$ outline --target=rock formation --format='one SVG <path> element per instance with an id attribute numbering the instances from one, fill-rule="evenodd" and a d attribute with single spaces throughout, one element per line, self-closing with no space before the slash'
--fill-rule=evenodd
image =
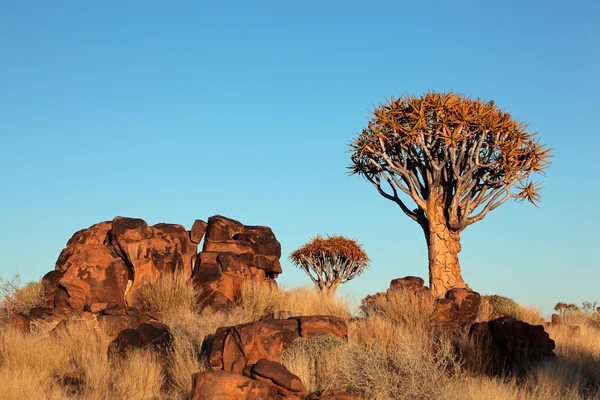
<path id="1" fill-rule="evenodd" d="M 275 279 L 282 271 L 279 261 L 281 254 L 281 246 L 270 228 L 262 226 L 246 226 L 237 221 L 220 216 L 212 216 L 205 222 L 197 219 L 189 232 L 181 225 L 161 223 L 151 226 L 141 219 L 120 217 L 93 225 L 74 234 L 57 260 L 55 269 L 44 276 L 43 280 L 46 287 L 47 308 L 66 307 L 79 311 L 85 308 L 95 313 L 107 308 L 107 304 L 116 304 L 118 309 L 136 305 L 136 293 L 139 288 L 164 274 L 179 273 L 191 278 L 201 292 L 200 302 L 206 306 L 229 306 L 239 297 L 242 285 L 251 282 L 265 282 L 276 286 Z M 202 252 L 197 254 L 198 247 L 205 235 Z"/>
<path id="2" fill-rule="evenodd" d="M 190 400 L 221 400 L 228 399 L 251 400 L 277 400 L 277 389 L 269 384 L 249 378 L 240 374 L 224 371 L 208 371 L 194 374 L 192 378 L 192 390 L 190 396 Z"/>
<path id="3" fill-rule="evenodd" d="M 483 358 L 488 360 L 487 372 L 493 374 L 508 372 L 524 373 L 533 363 L 556 357 L 554 353 L 555 343 L 541 325 L 532 325 L 515 319 L 511 317 L 503 317 L 488 322 L 474 323 L 469 330 L 469 338 L 487 357 Z"/>
<path id="4" fill-rule="evenodd" d="M 305 316 L 285 319 L 272 320 L 266 320 L 229 327 L 222 327 L 217 330 L 210 350 L 209 361 L 212 369 L 229 371 L 240 373 L 249 365 L 257 363 L 260 359 L 264 359 L 279 362 L 285 349 L 296 339 L 300 337 L 308 338 L 319 335 L 328 334 L 347 340 L 348 329 L 344 321 L 340 318 L 329 316 Z"/>

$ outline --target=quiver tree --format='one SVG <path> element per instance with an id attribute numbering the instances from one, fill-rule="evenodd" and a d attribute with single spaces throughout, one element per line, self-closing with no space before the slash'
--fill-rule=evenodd
<path id="1" fill-rule="evenodd" d="M 563 319 L 564 320 L 566 316 L 569 312 L 573 312 L 578 311 L 580 310 L 578 306 L 575 304 L 568 304 L 563 302 L 559 302 L 555 305 L 554 310 L 558 312 L 562 320 Z"/>
<path id="2" fill-rule="evenodd" d="M 321 291 L 332 295 L 339 285 L 348 281 L 361 274 L 369 265 L 369 259 L 362 247 L 356 240 L 347 238 L 343 236 L 328 236 L 324 238 L 318 235 L 308 243 L 291 253 L 290 258 L 293 264 L 304 271 Z"/>
<path id="3" fill-rule="evenodd" d="M 476 100 L 458 94 L 429 92 L 421 97 L 407 95 L 377 106 L 367 126 L 351 144 L 351 174 L 358 174 L 373 184 L 382 196 L 396 203 L 408 217 L 417 222 L 424 230 L 429 252 L 429 277 L 431 289 L 435 295 L 440 296 L 453 287 L 466 287 L 459 267 L 460 234 L 467 226 L 479 221 L 509 199 L 527 200 L 535 205 L 539 198 L 540 184 L 529 181 L 531 174 L 540 173 L 549 166 L 549 150 L 536 139 L 536 133 L 527 133 L 527 125 L 514 119 L 492 101 Z"/>

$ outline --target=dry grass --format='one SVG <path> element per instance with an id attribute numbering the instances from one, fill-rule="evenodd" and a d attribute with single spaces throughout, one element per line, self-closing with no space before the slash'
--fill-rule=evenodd
<path id="1" fill-rule="evenodd" d="M 30 282 L 22 287 L 20 277 L 17 273 L 12 279 L 6 279 L 0 275 L 0 325 L 7 323 L 12 315 L 23 312 L 28 312 L 32 307 L 45 306 L 44 288 L 41 282 Z"/>
<path id="2" fill-rule="evenodd" d="M 188 311 L 194 312 L 198 310 L 197 297 L 198 299 L 198 291 L 194 286 L 191 280 L 181 273 L 161 275 L 158 279 L 139 288 L 135 294 L 135 301 L 137 306 L 143 310 L 168 313 L 176 313 Z"/>
<path id="3" fill-rule="evenodd" d="M 596 317 L 589 315 L 578 316 L 581 327 L 580 336 L 571 336 L 568 330 L 559 327 L 549 328 L 549 333 L 556 341 L 557 360 L 539 365 L 521 380 L 484 377 L 476 368 L 466 369 L 465 360 L 457 357 L 451 342 L 435 337 L 430 324 L 431 302 L 400 292 L 377 299 L 375 311 L 364 318 L 352 318 L 357 313 L 349 299 L 326 296 L 310 288 L 296 288 L 289 290 L 259 286 L 246 286 L 238 303 L 227 311 L 198 310 L 195 300 L 197 294 L 187 280 L 176 276 L 158 280 L 140 291 L 138 299 L 144 308 L 165 313 L 164 322 L 170 326 L 174 337 L 173 350 L 166 358 L 159 359 L 151 352 L 135 352 L 126 358 L 109 357 L 106 352 L 110 340 L 84 324 L 71 326 L 60 333 L 48 334 L 43 330 L 38 334 L 26 335 L 8 328 L 0 331 L 0 399 L 42 398 L 49 399 L 154 399 L 158 398 L 185 399 L 190 394 L 191 374 L 209 368 L 201 349 L 209 342 L 217 328 L 258 320 L 282 311 L 295 315 L 335 315 L 348 319 L 349 343 L 330 337 L 299 339 L 284 354 L 285 365 L 300 377 L 309 390 L 340 390 L 361 394 L 370 399 L 594 399 L 600 399 L 600 330 L 596 329 Z M 3 305 L 5 313 L 36 302 L 30 299 L 40 298 L 40 292 L 33 286 L 19 294 L 16 290 Z M 539 311 L 516 306 L 509 301 L 503 305 L 508 314 L 533 322 L 539 319 Z M 75 392 L 60 382 L 65 375 L 82 379 L 81 391 Z M 485 318 L 483 306 L 479 318 Z"/>

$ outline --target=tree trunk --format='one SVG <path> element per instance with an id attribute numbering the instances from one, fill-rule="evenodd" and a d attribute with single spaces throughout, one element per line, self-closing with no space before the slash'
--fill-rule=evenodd
<path id="1" fill-rule="evenodd" d="M 464 288 L 466 285 L 462 277 L 458 258 L 458 254 L 461 250 L 460 239 L 460 233 L 449 229 L 442 207 L 436 204 L 429 208 L 432 211 L 427 213 L 427 222 L 422 224 L 428 244 L 429 260 L 429 281 L 432 294 L 437 297 L 443 297 L 448 290 L 455 288 Z"/>

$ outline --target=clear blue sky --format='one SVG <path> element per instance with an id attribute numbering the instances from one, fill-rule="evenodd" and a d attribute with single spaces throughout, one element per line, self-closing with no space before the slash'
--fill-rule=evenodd
<path id="1" fill-rule="evenodd" d="M 461 259 L 464 279 L 480 293 L 498 293 L 548 310 L 558 301 L 600 300 L 598 177 L 600 70 L 600 8 L 597 1 L 421 2 L 275 1 L 271 2 L 45 1 L 0 1 L 0 274 L 11 276 L 17 269 L 25 280 L 37 279 L 50 270 L 72 232 L 118 215 L 145 218 L 149 223 L 174 222 L 190 227 L 194 219 L 223 214 L 249 224 L 271 225 L 286 255 L 317 233 L 340 233 L 359 239 L 372 259 L 372 270 L 341 288 L 359 298 L 387 288 L 391 279 L 408 275 L 427 276 L 426 242 L 419 226 L 402 214 L 396 205 L 380 197 L 368 183 L 345 175 L 349 159 L 347 144 L 366 123 L 372 106 L 393 95 L 451 90 L 493 100 L 538 131 L 556 154 L 546 176 L 541 207 L 509 202 L 463 232 Z M 286 285 L 309 284 L 309 279 L 284 259 L 280 282 Z"/>

